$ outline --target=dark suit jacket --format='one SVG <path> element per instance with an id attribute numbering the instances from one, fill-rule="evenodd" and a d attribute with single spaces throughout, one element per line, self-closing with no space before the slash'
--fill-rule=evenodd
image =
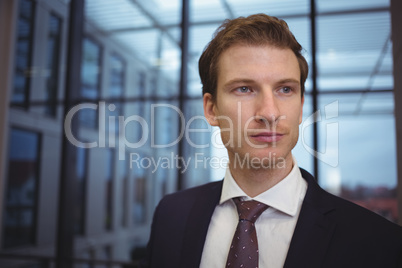
<path id="1" fill-rule="evenodd" d="M 402 228 L 394 224 L 372 212 L 328 193 L 319 187 L 312 176 L 306 171 L 301 169 L 303 178 L 308 182 L 308 188 L 294 232 L 287 255 L 284 267 L 310 268 L 321 267 L 335 267 L 340 268 L 355 267 L 402 267 Z M 215 208 L 219 201 L 222 187 L 222 181 L 208 184 L 169 195 L 162 199 L 155 211 L 148 248 L 148 260 L 151 267 L 193 268 L 199 266 L 210 220 Z"/>

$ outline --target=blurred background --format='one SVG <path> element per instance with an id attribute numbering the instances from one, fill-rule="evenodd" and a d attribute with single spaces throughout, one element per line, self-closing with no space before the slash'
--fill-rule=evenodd
<path id="1" fill-rule="evenodd" d="M 160 199 L 166 194 L 223 178 L 227 159 L 216 128 L 210 128 L 203 118 L 201 86 L 198 74 L 198 59 L 218 26 L 227 18 L 264 13 L 284 19 L 304 49 L 304 54 L 310 65 L 310 72 L 307 80 L 303 122 L 300 128 L 300 138 L 294 152 L 299 165 L 315 175 L 320 185 L 329 191 L 370 209 L 394 222 L 398 221 L 398 193 L 397 159 L 395 98 L 393 56 L 393 36 L 401 36 L 390 21 L 397 13 L 389 0 L 247 0 L 0 0 L 1 109 L 0 118 L 0 267 L 135 267 L 148 241 L 153 212 Z"/>

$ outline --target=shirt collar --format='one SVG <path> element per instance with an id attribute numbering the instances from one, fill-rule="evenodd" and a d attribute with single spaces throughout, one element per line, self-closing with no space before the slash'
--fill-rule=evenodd
<path id="1" fill-rule="evenodd" d="M 300 170 L 294 157 L 293 158 L 293 167 L 290 173 L 285 178 L 268 190 L 253 198 L 253 199 L 292 216 L 296 215 L 300 200 L 304 198 L 307 187 L 306 181 L 302 178 Z M 223 182 L 223 186 L 220 201 L 221 204 L 235 197 L 244 197 L 246 200 L 251 199 L 238 185 L 232 176 L 228 167 Z"/>

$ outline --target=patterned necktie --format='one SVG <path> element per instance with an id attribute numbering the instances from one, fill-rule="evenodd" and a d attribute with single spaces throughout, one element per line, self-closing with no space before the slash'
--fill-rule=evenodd
<path id="1" fill-rule="evenodd" d="M 258 244 L 255 227 L 254 223 L 264 210 L 265 211 L 268 207 L 268 206 L 259 202 L 254 200 L 248 201 L 243 201 L 239 198 L 233 198 L 233 200 L 236 204 L 239 216 L 239 222 L 236 229 L 229 252 L 226 267 L 230 268 L 234 267 L 251 268 L 258 268 Z"/>

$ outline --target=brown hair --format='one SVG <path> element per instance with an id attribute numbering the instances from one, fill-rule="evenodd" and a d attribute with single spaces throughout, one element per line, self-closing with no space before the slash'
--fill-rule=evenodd
<path id="1" fill-rule="evenodd" d="M 306 61 L 301 53 L 302 48 L 293 35 L 285 21 L 265 14 L 257 14 L 246 17 L 241 17 L 231 20 L 227 19 L 216 31 L 211 41 L 204 50 L 199 60 L 199 72 L 203 88 L 203 94 L 210 93 L 213 99 L 216 100 L 216 94 L 218 71 L 218 64 L 220 56 L 226 49 L 236 44 L 259 45 L 271 45 L 280 48 L 288 48 L 292 50 L 296 56 L 298 61 L 301 75 L 300 80 L 302 97 L 305 90 L 304 84 L 308 74 L 308 66 Z"/>

